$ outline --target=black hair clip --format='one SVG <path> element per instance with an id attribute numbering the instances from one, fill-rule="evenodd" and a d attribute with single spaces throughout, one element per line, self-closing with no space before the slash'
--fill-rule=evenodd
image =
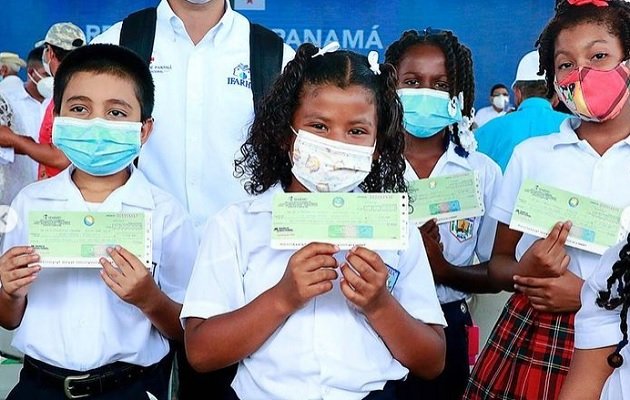
<path id="1" fill-rule="evenodd" d="M 613 368 L 618 368 L 622 365 L 624 360 L 620 353 L 624 346 L 625 347 L 628 343 L 628 339 L 623 339 L 625 340 L 620 341 L 615 350 L 615 351 L 608 356 L 607 359 L 608 364 Z"/>
<path id="2" fill-rule="evenodd" d="M 439 29 L 435 29 L 430 27 L 427 27 L 422 30 L 422 35 L 426 37 L 433 36 L 447 35 L 450 31 L 446 30 Z"/>

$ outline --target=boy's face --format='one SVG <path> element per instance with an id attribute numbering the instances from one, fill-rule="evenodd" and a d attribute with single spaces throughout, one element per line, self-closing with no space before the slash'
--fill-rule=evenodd
<path id="1" fill-rule="evenodd" d="M 87 119 L 100 118 L 113 121 L 122 121 L 143 122 L 141 134 L 141 143 L 145 143 L 151 131 L 153 120 L 141 121 L 141 110 L 139 101 L 136 96 L 134 84 L 129 79 L 105 73 L 77 72 L 69 81 L 63 94 L 59 116 L 81 119 Z"/>

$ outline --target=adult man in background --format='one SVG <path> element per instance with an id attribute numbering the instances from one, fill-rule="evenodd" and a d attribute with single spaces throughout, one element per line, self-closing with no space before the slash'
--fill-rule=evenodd
<path id="1" fill-rule="evenodd" d="M 63 153 L 52 144 L 53 103 L 49 97 L 43 104 L 45 109 L 38 136 L 39 142 L 35 141 L 30 137 L 16 134 L 5 129 L 0 129 L 0 146 L 11 147 L 19 154 L 26 154 L 32 159 L 39 163 L 38 179 L 54 176 L 67 167 L 70 163 Z M 85 34 L 79 27 L 69 22 L 61 22 L 51 26 L 43 40 L 35 44 L 36 47 L 43 46 L 42 64 L 46 73 L 53 77 L 64 57 L 71 51 L 86 44 Z M 43 77 L 39 79 L 47 79 Z"/>
<path id="2" fill-rule="evenodd" d="M 141 150 L 138 165 L 152 183 L 173 194 L 187 209 L 191 215 L 199 237 L 201 236 L 206 220 L 229 203 L 243 199 L 247 196 L 240 181 L 233 177 L 234 162 L 245 139 L 254 116 L 252 77 L 250 61 L 250 23 L 245 17 L 235 12 L 226 0 L 162 0 L 157 7 L 152 50 L 149 61 L 156 89 L 154 114 L 155 121 L 151 140 Z M 186 360 L 183 348 L 179 347 L 177 360 L 179 380 L 179 400 L 196 399 L 195 393 L 203 393 L 210 398 L 221 399 L 228 391 L 235 369 L 230 368 L 207 374 L 194 373 Z M 120 43 L 123 23 L 119 22 L 94 39 L 93 43 Z M 294 52 L 288 45 L 280 43 L 281 56 L 276 73 L 294 56 Z M 138 29 L 139 35 L 149 30 L 150 24 L 146 28 Z"/>
<path id="3" fill-rule="evenodd" d="M 14 89 L 17 87 L 22 85 L 23 83 L 18 74 L 21 68 L 26 66 L 25 61 L 20 58 L 17 54 L 9 52 L 0 52 L 0 93 L 4 94 L 5 91 Z"/>
<path id="4" fill-rule="evenodd" d="M 478 142 L 478 151 L 486 154 L 498 163 L 500 167 L 504 171 L 512 154 L 514 147 L 528 138 L 558 132 L 560 124 L 570 115 L 554 111 L 547 95 L 547 89 L 544 75 L 538 75 L 539 67 L 539 56 L 537 51 L 533 51 L 526 54 L 519 63 L 512 88 L 515 96 L 516 110 L 500 118 L 495 119 L 476 130 L 475 135 Z"/>
<path id="5" fill-rule="evenodd" d="M 475 113 L 475 123 L 477 127 L 481 127 L 492 119 L 505 115 L 509 107 L 509 92 L 507 86 L 501 83 L 494 84 L 490 91 L 490 105 L 482 108 Z"/>

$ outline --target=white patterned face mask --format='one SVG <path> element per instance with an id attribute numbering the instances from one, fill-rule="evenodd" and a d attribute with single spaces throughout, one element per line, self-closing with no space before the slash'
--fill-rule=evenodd
<path id="1" fill-rule="evenodd" d="M 311 192 L 348 192 L 356 188 L 369 175 L 372 165 L 372 159 L 376 144 L 372 146 L 364 146 L 345 143 L 321 137 L 303 130 L 299 130 L 293 147 L 292 161 L 293 163 L 292 172 L 296 179 L 307 189 Z"/>

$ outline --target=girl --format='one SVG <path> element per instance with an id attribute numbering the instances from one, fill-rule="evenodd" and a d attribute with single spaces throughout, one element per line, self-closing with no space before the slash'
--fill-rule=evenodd
<path id="1" fill-rule="evenodd" d="M 527 140 L 517 147 L 507 168 L 501 192 L 491 213 L 500 221 L 489 273 L 506 289 L 514 288 L 516 292 L 507 303 L 473 372 L 465 395 L 466 399 L 492 398 L 511 399 L 556 399 L 569 368 L 574 348 L 574 316 L 580 305 L 580 291 L 584 280 L 593 273 L 600 259 L 599 255 L 563 246 L 572 224 L 568 222 L 558 222 L 546 239 L 540 239 L 508 229 L 508 225 L 520 185 L 526 178 L 597 199 L 618 207 L 628 206 L 630 197 L 630 175 L 624 173 L 630 153 L 629 141 L 630 109 L 628 102 L 628 69 L 625 63 L 630 53 L 628 4 L 619 0 L 570 0 L 559 3 L 556 14 L 539 37 L 540 73 L 545 72 L 549 91 L 555 90 L 562 101 L 578 117 L 565 120 L 557 134 Z M 581 347 L 600 346 L 599 333 L 582 339 Z M 586 390 L 583 380 L 580 384 L 580 396 Z"/>
<path id="2" fill-rule="evenodd" d="M 365 192 L 396 192 L 405 190 L 401 106 L 396 95 L 395 72 L 391 66 L 368 62 L 367 58 L 348 51 L 328 52 L 304 43 L 276 82 L 257 115 L 236 167 L 237 175 L 248 175 L 246 189 L 257 197 L 228 207 L 208 223 L 181 316 L 184 321 L 187 356 L 197 371 L 208 371 L 239 362 L 238 370 L 232 386 L 240 399 L 293 399 L 298 398 L 395 399 L 395 383 L 405 377 L 409 370 L 423 377 L 434 377 L 442 371 L 444 359 L 443 317 L 438 305 L 424 249 L 420 244 L 418 233 L 410 230 L 410 242 L 414 242 L 407 251 L 377 253 L 361 247 L 345 252 L 328 243 L 312 243 L 294 252 L 270 249 L 271 204 L 275 192 L 350 191 L 358 187 Z M 392 294 L 386 287 L 388 266 L 401 272 Z M 305 161 L 321 157 L 328 161 L 315 168 Z"/>
<path id="3" fill-rule="evenodd" d="M 469 129 L 473 114 L 474 86 L 471 53 L 450 31 L 438 31 L 428 28 L 421 32 L 407 30 L 398 41 L 390 45 L 386 53 L 386 62 L 393 64 L 398 72 L 398 92 L 403 103 L 406 134 L 405 156 L 408 164 L 405 175 L 408 180 L 473 172 L 478 172 L 486 210 L 490 207 L 500 184 L 501 174 L 498 165 L 485 155 L 474 152 L 474 139 Z M 400 388 L 404 398 L 461 399 L 469 374 L 467 328 L 472 322 L 466 301 L 469 293 L 485 293 L 494 291 L 488 280 L 487 267 L 496 228 L 496 221 L 483 215 L 438 225 L 432 220 L 420 228 L 436 284 L 438 295 L 448 326 L 445 330 L 447 347 L 446 370 L 436 379 L 427 382 L 411 375 Z M 456 112 L 449 112 L 449 105 L 455 105 Z M 482 263 L 477 264 L 473 261 L 475 254 Z"/>

